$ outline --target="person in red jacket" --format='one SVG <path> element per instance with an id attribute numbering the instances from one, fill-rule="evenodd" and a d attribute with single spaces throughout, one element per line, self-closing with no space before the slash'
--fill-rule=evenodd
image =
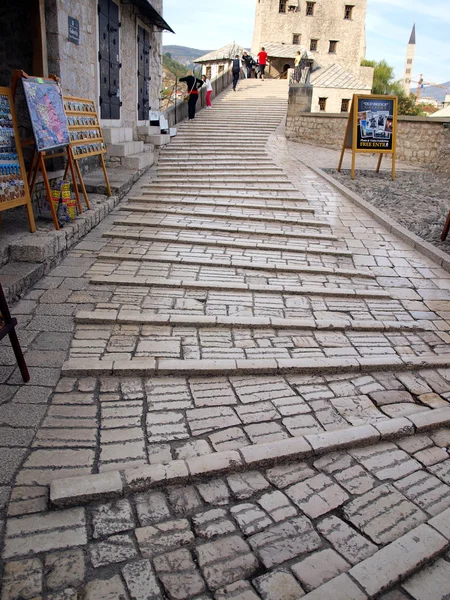
<path id="1" fill-rule="evenodd" d="M 258 54 L 258 61 L 260 69 L 260 76 L 262 80 L 264 80 L 265 66 L 266 68 L 267 60 L 267 52 L 265 52 L 265 48 L 263 46 Z"/>

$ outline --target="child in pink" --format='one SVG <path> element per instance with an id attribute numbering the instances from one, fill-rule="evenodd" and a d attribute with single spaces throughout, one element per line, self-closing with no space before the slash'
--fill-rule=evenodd
<path id="1" fill-rule="evenodd" d="M 212 108 L 211 97 L 213 89 L 210 80 L 204 75 L 202 76 L 203 81 L 206 86 L 206 107 L 208 108 Z"/>

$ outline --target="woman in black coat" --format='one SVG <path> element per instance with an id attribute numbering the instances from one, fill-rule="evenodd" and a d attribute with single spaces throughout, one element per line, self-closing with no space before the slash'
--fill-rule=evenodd
<path id="1" fill-rule="evenodd" d="M 196 104 L 198 99 L 199 90 L 203 84 L 203 81 L 196 78 L 192 72 L 188 76 L 179 79 L 180 82 L 184 82 L 187 86 L 187 91 L 189 95 L 188 108 L 189 120 L 193 120 L 195 117 Z"/>

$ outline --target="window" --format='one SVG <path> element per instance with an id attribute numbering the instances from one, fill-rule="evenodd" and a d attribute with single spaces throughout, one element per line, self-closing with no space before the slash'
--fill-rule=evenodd
<path id="1" fill-rule="evenodd" d="M 408 78 L 406 78 L 405 80 L 405 84 L 406 82 L 407 84 L 411 83 L 411 80 Z"/>
<path id="2" fill-rule="evenodd" d="M 406 70 L 406 74 L 410 74 L 411 73 L 411 69 L 409 68 L 407 69 Z"/>
<path id="3" fill-rule="evenodd" d="M 341 102 L 341 112 L 344 113 L 348 112 L 349 110 L 350 99 L 342 99 Z"/>
<path id="4" fill-rule="evenodd" d="M 224 65 L 219 65 L 218 69 L 218 73 L 220 74 L 224 72 Z"/>
<path id="5" fill-rule="evenodd" d="M 318 49 L 318 40 L 316 39 L 311 39 L 310 44 L 310 51 L 313 52 L 317 51 Z"/>
<path id="6" fill-rule="evenodd" d="M 306 16 L 314 16 L 315 4 L 315 2 L 307 2 L 306 5 Z"/>
<path id="7" fill-rule="evenodd" d="M 350 5 L 345 5 L 345 10 L 344 19 L 347 20 L 351 20 L 352 18 L 352 13 L 354 6 Z"/>
<path id="8" fill-rule="evenodd" d="M 206 76 L 208 79 L 212 79 L 211 78 L 212 69 L 211 66 L 207 66 L 209 67 L 206 67 Z"/>
<path id="9" fill-rule="evenodd" d="M 299 10 L 299 0 L 288 0 L 288 5 L 287 3 L 288 8 L 288 12 L 298 12 Z"/>
<path id="10" fill-rule="evenodd" d="M 294 32 L 293 37 L 292 45 L 299 45 L 301 42 L 301 34 L 295 34 Z"/>
<path id="11" fill-rule="evenodd" d="M 279 5 L 279 12 L 282 13 L 286 13 L 287 5 L 287 0 L 280 0 Z"/>
<path id="12" fill-rule="evenodd" d="M 336 53 L 337 51 L 337 41 L 330 40 L 329 47 L 329 53 Z"/>
<path id="13" fill-rule="evenodd" d="M 327 98 L 319 98 L 319 105 L 320 111 L 325 111 L 326 109 Z"/>

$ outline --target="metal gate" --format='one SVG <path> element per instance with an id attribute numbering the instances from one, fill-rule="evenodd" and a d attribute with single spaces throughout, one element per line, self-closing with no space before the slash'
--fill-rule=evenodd
<path id="1" fill-rule="evenodd" d="M 148 120 L 149 116 L 149 92 L 150 70 L 150 35 L 148 31 L 142 27 L 138 25 L 138 35 L 137 39 L 138 49 L 138 70 L 137 74 L 138 78 L 138 103 L 137 107 L 138 111 L 138 120 Z"/>
<path id="2" fill-rule="evenodd" d="M 99 22 L 99 49 L 100 95 L 99 101 L 101 118 L 116 120 L 120 119 L 120 109 L 121 105 L 120 96 L 120 35 L 119 6 L 112 0 L 99 0 L 98 6 Z"/>

